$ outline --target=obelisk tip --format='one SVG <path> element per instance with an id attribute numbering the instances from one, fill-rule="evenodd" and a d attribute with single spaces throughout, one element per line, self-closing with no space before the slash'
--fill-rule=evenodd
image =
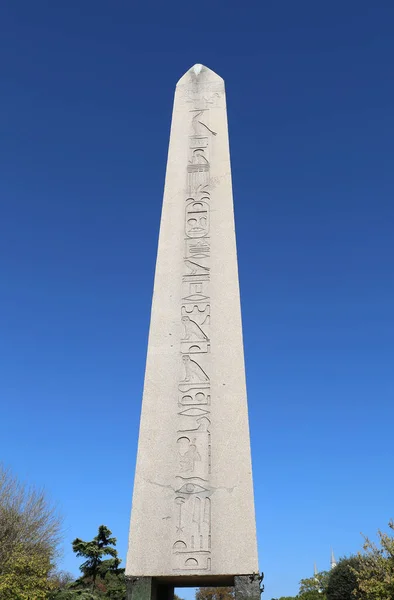
<path id="1" fill-rule="evenodd" d="M 203 68 L 203 65 L 201 64 L 196 64 L 189 70 L 192 70 L 195 74 L 197 76 L 199 75 Z"/>
<path id="2" fill-rule="evenodd" d="M 178 85 L 189 83 L 192 81 L 196 81 L 198 82 L 203 80 L 206 81 L 223 81 L 222 78 L 213 71 L 204 65 L 199 63 L 196 63 L 181 77 L 177 84 Z"/>

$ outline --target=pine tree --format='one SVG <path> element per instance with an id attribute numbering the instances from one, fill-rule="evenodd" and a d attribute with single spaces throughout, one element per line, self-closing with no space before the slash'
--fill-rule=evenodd
<path id="1" fill-rule="evenodd" d="M 110 537 L 112 533 L 106 526 L 100 525 L 98 531 L 98 535 L 90 541 L 84 541 L 78 538 L 74 540 L 72 544 L 73 550 L 78 557 L 82 557 L 88 559 L 79 567 L 84 576 L 80 579 L 91 579 L 93 592 L 95 590 L 97 577 L 104 577 L 108 571 L 117 570 L 121 561 L 118 557 L 117 550 L 111 546 L 116 546 L 116 538 Z M 112 556 L 108 559 L 104 559 L 105 556 Z"/>

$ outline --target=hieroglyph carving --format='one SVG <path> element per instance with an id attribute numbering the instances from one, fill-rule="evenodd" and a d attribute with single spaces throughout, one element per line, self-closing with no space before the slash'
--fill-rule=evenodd
<path id="1" fill-rule="evenodd" d="M 211 489 L 210 484 L 211 458 L 210 329 L 211 308 L 210 303 L 210 253 L 211 249 L 210 226 L 211 197 L 210 190 L 210 144 L 216 133 L 209 125 L 209 108 L 216 106 L 221 96 L 214 90 L 206 90 L 203 94 L 195 92 L 185 92 L 184 101 L 191 104 L 190 113 L 190 128 L 186 182 L 187 195 L 185 199 L 185 248 L 180 315 L 181 324 L 180 355 L 177 408 L 177 437 L 175 441 L 177 449 L 178 465 L 175 476 L 174 523 L 172 554 L 174 572 L 210 571 L 212 562 L 211 549 Z"/>
<path id="2" fill-rule="evenodd" d="M 180 102 L 191 107 L 189 109 L 202 110 L 206 110 L 212 108 L 220 107 L 222 101 L 223 93 L 221 84 L 217 82 L 212 82 L 203 84 L 199 83 L 198 87 L 196 86 L 185 85 L 180 88 Z"/>

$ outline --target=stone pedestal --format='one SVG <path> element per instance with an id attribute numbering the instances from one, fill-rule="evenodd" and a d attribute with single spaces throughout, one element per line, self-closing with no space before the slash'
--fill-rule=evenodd
<path id="1" fill-rule="evenodd" d="M 127 600 L 173 600 L 174 596 L 174 586 L 151 577 L 127 577 Z M 260 600 L 261 591 L 263 591 L 261 585 L 262 577 L 256 574 L 250 575 L 234 576 L 235 600 Z"/>
<path id="2" fill-rule="evenodd" d="M 174 586 L 170 584 L 162 583 L 155 580 L 155 578 L 149 577 L 126 577 L 127 589 L 127 600 L 173 600 L 174 596 Z"/>
<path id="3" fill-rule="evenodd" d="M 263 590 L 260 586 L 262 579 L 263 578 L 256 574 L 251 575 L 235 576 L 234 580 L 235 594 L 235 600 L 260 600 L 260 596 Z"/>

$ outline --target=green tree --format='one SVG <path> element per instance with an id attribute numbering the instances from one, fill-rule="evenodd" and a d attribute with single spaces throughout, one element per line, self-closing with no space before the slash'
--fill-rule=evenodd
<path id="1" fill-rule="evenodd" d="M 352 556 L 350 557 L 341 559 L 338 563 L 336 567 L 329 572 L 328 581 L 326 591 L 327 600 L 353 600 L 355 599 L 358 588 L 356 573 L 360 568 L 362 559 L 358 556 Z"/>
<path id="2" fill-rule="evenodd" d="M 326 590 L 328 581 L 329 573 L 324 571 L 317 573 L 312 577 L 300 580 L 299 597 L 306 593 L 313 592 L 317 592 L 324 595 Z"/>
<path id="3" fill-rule="evenodd" d="M 124 574 L 124 569 L 110 569 L 105 575 L 103 581 L 105 589 L 104 597 L 113 600 L 126 600 L 126 582 Z"/>
<path id="4" fill-rule="evenodd" d="M 360 555 L 362 558 L 357 569 L 352 568 L 354 574 L 357 580 L 359 591 L 359 598 L 363 600 L 392 600 L 394 597 L 394 536 L 390 533 L 385 533 L 378 530 L 379 546 L 366 538 L 363 546 L 364 554 Z M 389 526 L 390 530 L 394 532 L 394 522 L 390 521 Z"/>
<path id="5" fill-rule="evenodd" d="M 234 587 L 201 587 L 196 590 L 196 600 L 234 600 L 235 594 Z"/>
<path id="6" fill-rule="evenodd" d="M 62 589 L 66 589 L 70 583 L 74 582 L 75 578 L 71 573 L 64 571 L 52 571 L 49 577 L 51 588 L 57 590 Z"/>
<path id="7" fill-rule="evenodd" d="M 326 600 L 326 591 L 329 572 L 323 571 L 318 573 L 312 577 L 303 579 L 300 582 L 299 593 L 297 597 L 301 600 Z"/>
<path id="8" fill-rule="evenodd" d="M 92 592 L 88 590 L 74 590 L 70 588 L 66 589 L 62 589 L 52 592 L 49 596 L 49 600 L 99 600 L 99 596 Z"/>
<path id="9" fill-rule="evenodd" d="M 106 526 L 100 525 L 98 531 L 98 535 L 94 537 L 92 541 L 84 541 L 78 538 L 75 539 L 72 544 L 73 550 L 78 557 L 82 557 L 87 559 L 80 567 L 84 580 L 91 580 L 92 591 L 95 591 L 97 578 L 104 579 L 107 572 L 113 570 L 117 570 L 121 561 L 118 557 L 118 553 L 114 547 L 116 544 L 116 538 L 110 537 L 112 533 Z M 104 559 L 105 555 L 113 557 L 109 559 Z"/>
<path id="10" fill-rule="evenodd" d="M 20 482 L 9 470 L 0 465 L 0 595 L 1 599 L 25 600 L 45 598 L 51 586 L 49 575 L 54 568 L 58 554 L 58 550 L 61 534 L 62 520 L 43 492 Z"/>
<path id="11" fill-rule="evenodd" d="M 45 600 L 49 591 L 48 574 L 51 568 L 50 562 L 47 556 L 28 552 L 30 551 L 22 546 L 14 546 L 8 558 L 2 565 L 2 573 L 0 579 L 0 598 L 3 600 L 29 600 L 34 597 L 35 600 Z"/>
<path id="12" fill-rule="evenodd" d="M 118 568 L 121 562 L 115 549 L 116 541 L 111 532 L 106 526 L 102 525 L 98 529 L 98 534 L 90 541 L 84 541 L 78 538 L 73 541 L 72 546 L 75 553 L 80 557 L 86 559 L 80 567 L 83 575 L 75 581 L 71 581 L 67 575 L 58 575 L 58 584 L 48 600 L 100 600 L 104 598 L 112 600 L 126 600 L 126 581 L 124 575 L 124 569 Z"/>

